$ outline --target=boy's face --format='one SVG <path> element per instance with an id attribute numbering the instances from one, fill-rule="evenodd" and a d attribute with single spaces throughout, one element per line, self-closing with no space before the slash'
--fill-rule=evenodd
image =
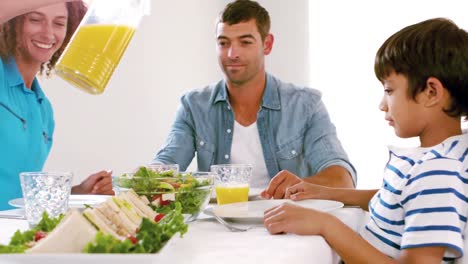
<path id="1" fill-rule="evenodd" d="M 385 118 L 389 123 L 389 125 L 394 127 L 396 135 L 402 138 L 406 138 L 419 136 L 423 131 L 426 124 L 426 118 L 424 118 L 425 113 L 425 107 L 418 100 L 421 94 L 417 95 L 415 100 L 411 99 L 408 94 L 408 81 L 406 76 L 393 72 L 386 78 L 385 78 L 383 83 L 384 89 L 384 94 L 379 106 L 380 110 L 385 112 Z"/>

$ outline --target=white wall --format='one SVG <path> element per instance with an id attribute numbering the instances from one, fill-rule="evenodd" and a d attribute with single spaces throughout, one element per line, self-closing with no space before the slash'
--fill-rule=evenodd
<path id="1" fill-rule="evenodd" d="M 339 136 L 353 163 L 357 167 L 359 179 L 358 188 L 377 188 L 381 185 L 383 169 L 388 159 L 387 145 L 415 146 L 419 143 L 416 139 L 406 140 L 398 139 L 394 134 L 393 130 L 384 119 L 384 114 L 378 110 L 378 104 L 384 89 L 375 77 L 373 69 L 374 56 L 381 44 L 392 34 L 404 27 L 434 17 L 446 17 L 451 19 L 461 27 L 468 29 L 468 0 L 450 0 L 446 1 L 426 0 L 360 1 L 330 0 L 312 0 L 310 6 L 310 15 L 311 33 L 310 37 L 311 49 L 310 65 L 311 69 L 311 85 L 322 90 L 324 95 L 324 100 L 338 129 Z"/>
<path id="2" fill-rule="evenodd" d="M 152 0 L 152 15 L 144 19 L 142 23 L 113 76 L 104 94 L 97 96 L 87 94 L 73 87 L 58 77 L 42 81 L 43 86 L 55 109 L 56 128 L 53 149 L 44 170 L 72 170 L 75 174 L 75 182 L 79 182 L 89 174 L 100 169 L 113 169 L 116 175 L 133 169 L 138 165 L 148 163 L 153 157 L 156 151 L 163 143 L 173 120 L 180 96 L 191 89 L 219 80 L 222 76 L 217 64 L 215 52 L 215 17 L 228 1 L 208 0 L 199 0 L 195 1 L 177 0 L 168 1 Z M 286 80 L 306 85 L 308 81 L 308 18 L 307 0 L 288 1 L 287 5 L 270 0 L 261 2 L 269 10 L 273 20 L 272 30 L 276 38 L 275 46 L 268 60 L 268 70 Z M 296 14 L 293 18 L 286 16 L 292 12 Z"/>
<path id="3" fill-rule="evenodd" d="M 144 19 L 104 94 L 99 96 L 89 95 L 72 87 L 57 77 L 43 82 L 44 87 L 55 108 L 56 124 L 55 143 L 45 169 L 68 170 L 75 172 L 77 182 L 96 170 L 112 168 L 117 175 L 150 161 L 165 139 L 174 116 L 180 95 L 193 88 L 217 81 L 222 76 L 218 68 L 215 54 L 214 21 L 218 13 L 228 1 L 208 0 L 187 1 L 183 0 L 164 1 L 152 0 L 152 15 Z M 443 16 L 451 18 L 462 27 L 468 28 L 467 0 L 398 0 L 390 1 L 300 0 L 283 1 L 261 0 L 260 3 L 268 9 L 272 18 L 272 32 L 275 36 L 274 50 L 267 60 L 268 71 L 287 81 L 320 89 L 343 144 L 358 171 L 360 188 L 376 188 L 380 186 L 382 169 L 387 159 L 386 144 L 398 144 L 417 145 L 416 141 L 399 141 L 387 125 L 377 107 L 383 89 L 373 74 L 373 61 L 376 50 L 386 38 L 404 26 L 432 17 Z"/>

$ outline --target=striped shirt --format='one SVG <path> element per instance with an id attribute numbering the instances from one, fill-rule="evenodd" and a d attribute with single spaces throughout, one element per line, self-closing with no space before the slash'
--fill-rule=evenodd
<path id="1" fill-rule="evenodd" d="M 383 185 L 369 203 L 370 220 L 361 233 L 362 237 L 383 253 L 393 258 L 398 258 L 402 249 L 432 246 L 441 246 L 447 248 L 444 256 L 443 263 L 449 263 L 463 254 L 463 235 L 467 218 L 468 206 L 467 202 L 468 184 L 467 168 L 468 134 L 451 137 L 440 144 L 429 148 L 404 149 L 389 147 L 390 157 L 384 172 Z"/>

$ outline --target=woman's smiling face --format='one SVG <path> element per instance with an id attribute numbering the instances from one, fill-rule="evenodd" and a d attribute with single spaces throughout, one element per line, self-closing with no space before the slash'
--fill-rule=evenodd
<path id="1" fill-rule="evenodd" d="M 29 63 L 34 64 L 41 64 L 49 61 L 55 52 L 62 46 L 67 30 L 68 11 L 65 3 L 61 3 L 40 8 L 24 15 L 24 18 L 22 28 L 22 33 L 18 39 L 20 47 L 19 52 L 19 57 Z"/>

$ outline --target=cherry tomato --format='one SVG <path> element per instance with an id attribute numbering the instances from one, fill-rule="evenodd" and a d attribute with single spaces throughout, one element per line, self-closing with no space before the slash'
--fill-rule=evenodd
<path id="1" fill-rule="evenodd" d="M 35 234 L 34 241 L 36 241 L 36 242 L 46 237 L 47 233 L 46 233 L 42 231 L 37 231 Z"/>
<path id="2" fill-rule="evenodd" d="M 138 239 L 132 235 L 130 235 L 126 238 L 129 239 L 132 243 L 134 245 L 138 243 Z"/>
<path id="3" fill-rule="evenodd" d="M 165 214 L 161 213 L 157 215 L 156 215 L 154 219 L 155 222 L 159 222 L 163 217 L 164 219 Z"/>

